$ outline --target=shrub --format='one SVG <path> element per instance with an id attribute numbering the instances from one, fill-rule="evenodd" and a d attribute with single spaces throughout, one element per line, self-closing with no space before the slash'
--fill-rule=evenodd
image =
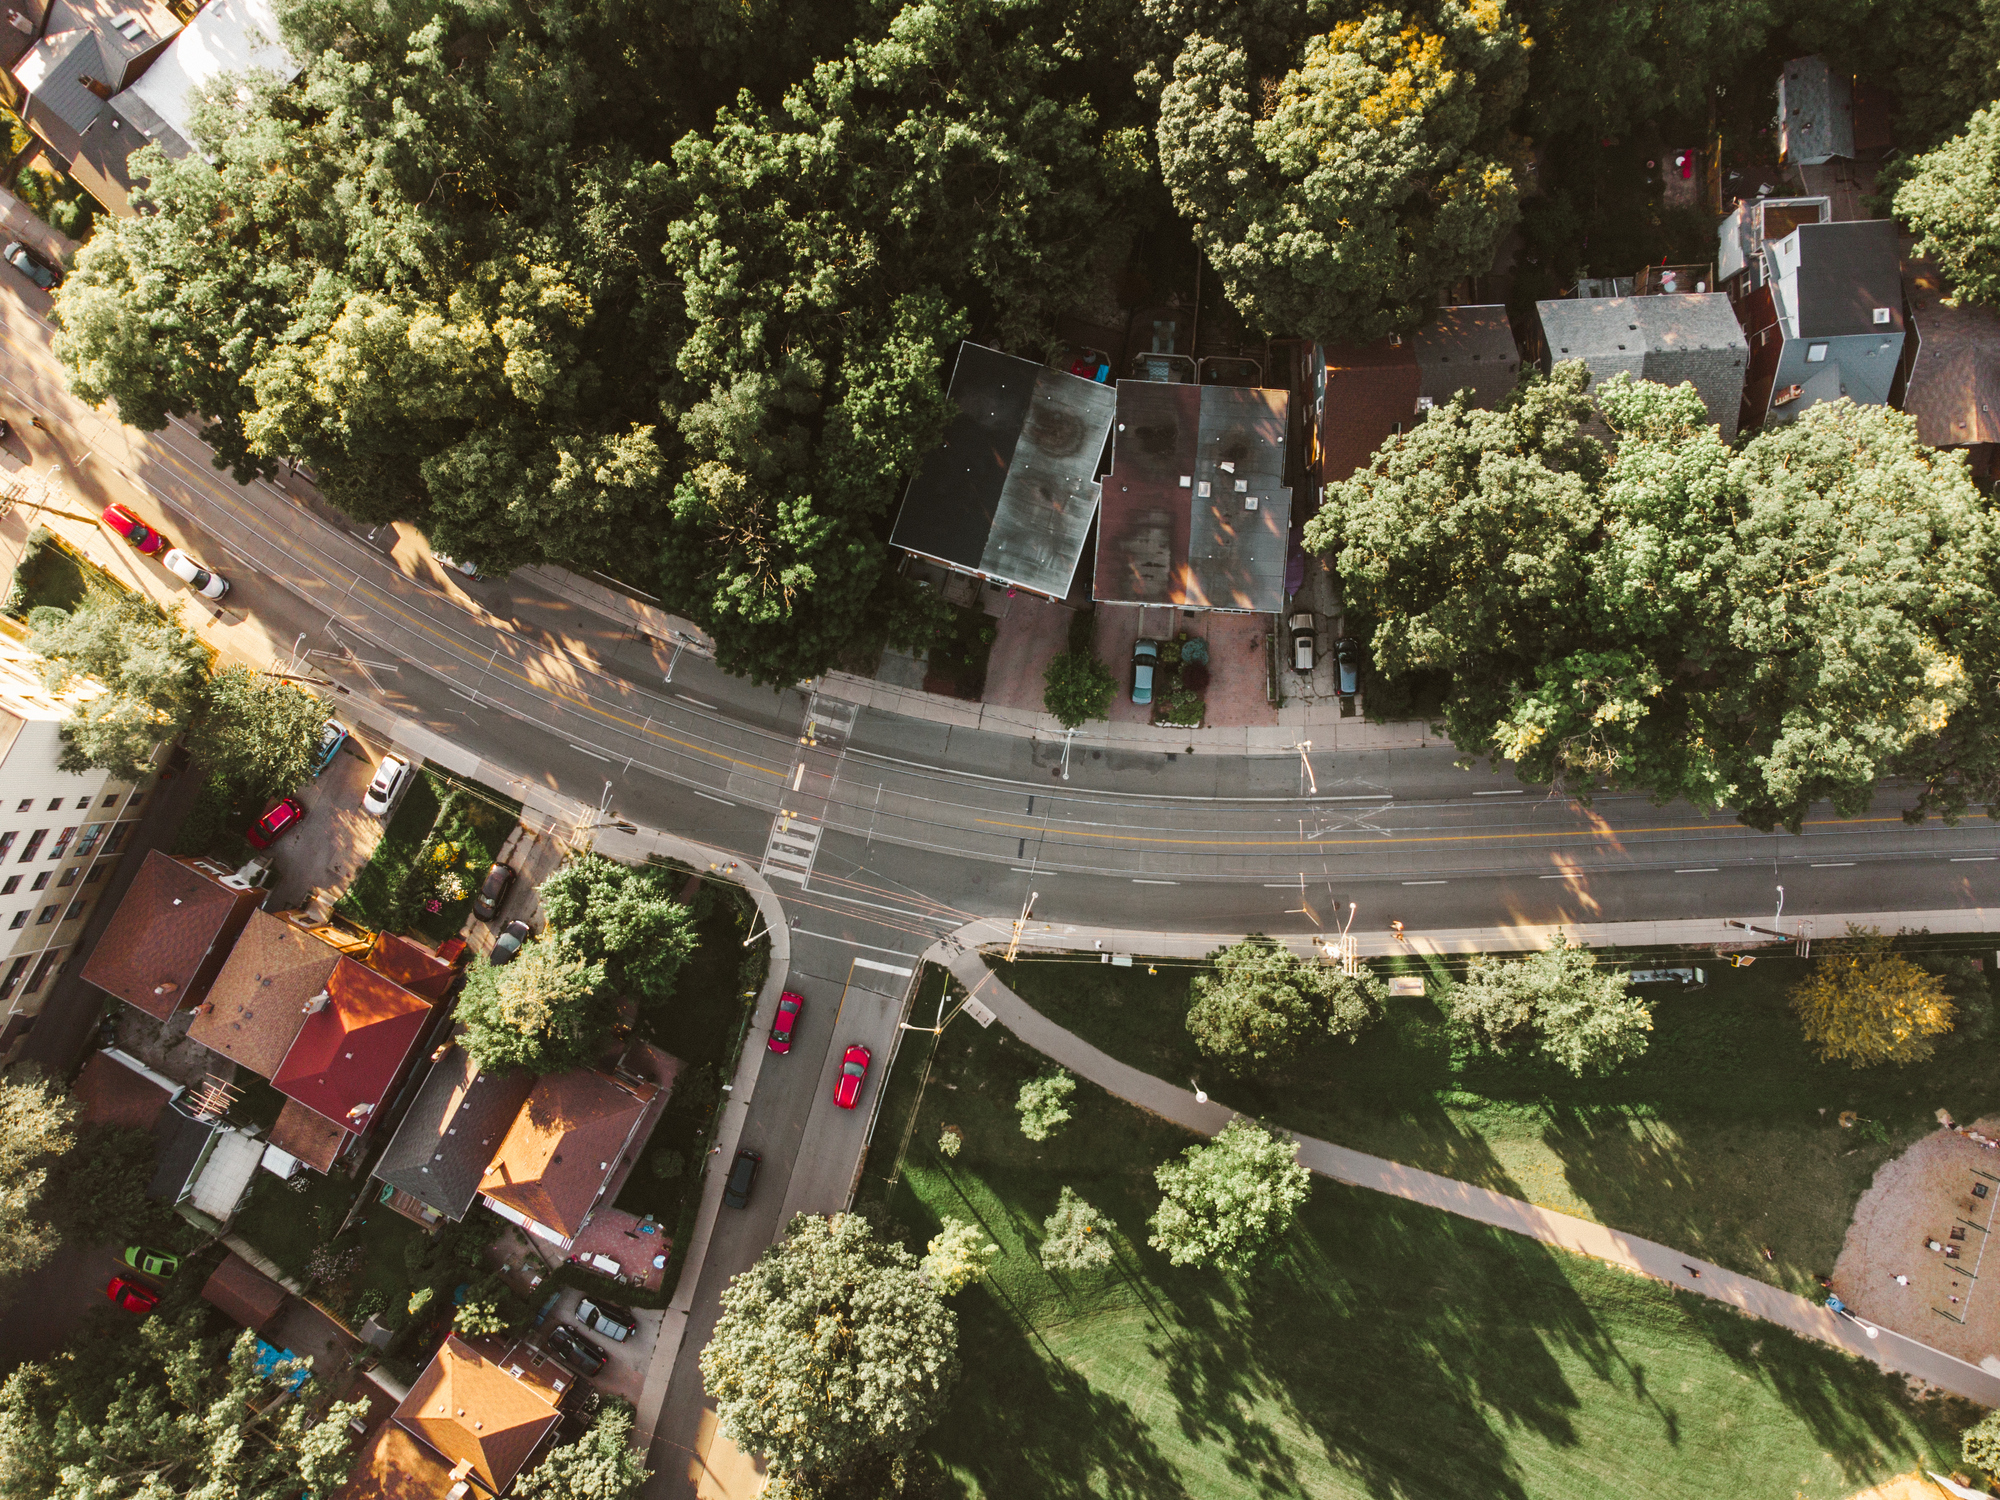
<path id="1" fill-rule="evenodd" d="M 1030 1140 L 1044 1141 L 1072 1117 L 1067 1105 L 1076 1088 L 1076 1080 L 1066 1072 L 1057 1068 L 1023 1084 L 1017 1100 L 1023 1134 Z"/>

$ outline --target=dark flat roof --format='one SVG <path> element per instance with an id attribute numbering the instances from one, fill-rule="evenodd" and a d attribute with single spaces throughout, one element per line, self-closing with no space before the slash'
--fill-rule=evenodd
<path id="1" fill-rule="evenodd" d="M 1904 321 L 1899 249 L 1894 221 L 1883 219 L 1802 224 L 1795 232 L 1799 240 L 1799 266 L 1797 278 L 1799 337 L 1815 338 L 1860 334 L 1891 334 L 1903 332 Z M 1892 310 L 1888 324 L 1875 324 L 1873 314 L 1876 307 Z"/>

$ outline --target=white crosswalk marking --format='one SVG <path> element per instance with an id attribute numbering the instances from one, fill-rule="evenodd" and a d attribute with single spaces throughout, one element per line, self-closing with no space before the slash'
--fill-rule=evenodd
<path id="1" fill-rule="evenodd" d="M 810 702 L 782 807 L 773 821 L 760 869 L 767 878 L 779 878 L 807 886 L 819 846 L 825 813 L 858 709 L 855 705 L 815 694 Z"/>

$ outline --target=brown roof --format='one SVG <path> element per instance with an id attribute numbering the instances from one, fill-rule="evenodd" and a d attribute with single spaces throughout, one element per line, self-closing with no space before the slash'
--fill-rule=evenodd
<path id="1" fill-rule="evenodd" d="M 1950 308 L 1943 301 L 1949 290 L 1933 261 L 1911 258 L 1904 263 L 1904 284 L 1918 349 L 1907 382 L 1903 410 L 1916 419 L 1920 441 L 1934 447 L 1961 447 L 2000 442 L 2000 313 L 1970 305 Z"/>
<path id="2" fill-rule="evenodd" d="M 452 1464 L 469 1463 L 473 1474 L 493 1493 L 504 1493 L 560 1418 L 551 1394 L 512 1375 L 489 1345 L 480 1347 L 455 1335 L 448 1338 L 395 1411 L 395 1421 Z"/>
<path id="3" fill-rule="evenodd" d="M 404 1428 L 392 1421 L 382 1423 L 358 1450 L 346 1484 L 335 1492 L 335 1500 L 444 1500 L 453 1486 L 451 1466 Z"/>
<path id="4" fill-rule="evenodd" d="M 271 1080 L 279 1090 L 352 1134 L 362 1134 L 396 1079 L 431 1016 L 431 1003 L 347 956 L 340 957 L 327 983 L 328 1000 L 308 1017 Z"/>
<path id="5" fill-rule="evenodd" d="M 285 1289 L 232 1251 L 203 1286 L 202 1296 L 234 1321 L 249 1329 L 260 1332 L 278 1312 L 289 1293 Z"/>
<path id="6" fill-rule="evenodd" d="M 238 932 L 266 896 L 263 890 L 237 891 L 186 862 L 150 849 L 83 969 L 83 978 L 161 1020 L 203 998 Z"/>
<path id="7" fill-rule="evenodd" d="M 1338 483 L 1367 467 L 1378 449 L 1394 434 L 1408 430 L 1415 420 L 1423 378 L 1411 340 L 1393 345 L 1384 341 L 1364 347 L 1342 346 L 1325 348 L 1326 383 L 1320 428 L 1320 477 L 1323 483 Z"/>
<path id="8" fill-rule="evenodd" d="M 581 1069 L 540 1079 L 511 1125 L 479 1183 L 479 1191 L 569 1238 L 575 1236 L 656 1089 L 652 1085 L 622 1082 L 595 1070 Z"/>
<path id="9" fill-rule="evenodd" d="M 337 1125 L 296 1100 L 287 1100 L 271 1130 L 267 1143 L 324 1172 L 329 1171 L 349 1135 Z"/>
<path id="10" fill-rule="evenodd" d="M 88 1124 L 105 1124 L 150 1129 L 168 1100 L 168 1091 L 136 1071 L 99 1051 L 89 1057 L 70 1092 L 81 1106 L 81 1122 Z"/>
<path id="11" fill-rule="evenodd" d="M 207 994 L 204 1013 L 198 1014 L 188 1030 L 190 1039 L 268 1078 L 274 1076 L 306 1020 L 306 1006 L 327 988 L 329 977 L 343 955 L 336 949 L 290 921 L 261 911 L 254 913 Z"/>
<path id="12" fill-rule="evenodd" d="M 536 1081 L 530 1074 L 483 1072 L 469 1054 L 455 1044 L 444 1047 L 375 1169 L 377 1177 L 453 1220 L 462 1219 L 476 1197 L 481 1177 Z"/>
<path id="13" fill-rule="evenodd" d="M 442 998 L 454 979 L 457 970 L 455 965 L 408 938 L 394 934 L 382 933 L 377 935 L 374 945 L 366 960 L 368 966 L 411 992 L 433 999 Z"/>

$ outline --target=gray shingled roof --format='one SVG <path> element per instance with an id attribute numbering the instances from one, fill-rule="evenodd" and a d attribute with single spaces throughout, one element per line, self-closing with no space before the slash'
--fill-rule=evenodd
<path id="1" fill-rule="evenodd" d="M 1421 377 L 1421 395 L 1441 404 L 1463 389 L 1471 389 L 1473 406 L 1490 409 L 1497 406 L 1519 383 L 1520 355 L 1504 305 L 1476 305 L 1440 308 L 1411 338 Z"/>
<path id="2" fill-rule="evenodd" d="M 1811 56 L 1788 61 L 1782 72 L 1778 90 L 1781 160 L 1787 164 L 1815 165 L 1836 157 L 1851 158 L 1855 155 L 1851 77 L 1831 70 L 1823 57 Z"/>
<path id="3" fill-rule="evenodd" d="M 1645 355 L 1708 349 L 1746 349 L 1745 339 L 1728 296 L 1718 293 L 1683 293 L 1625 298 L 1569 299 L 1538 302 L 1537 306 L 1552 361 L 1609 359 L 1612 363 L 1641 362 Z"/>
<path id="4" fill-rule="evenodd" d="M 463 1217 L 477 1193 L 479 1179 L 536 1082 L 530 1074 L 484 1074 L 470 1056 L 454 1043 L 433 1067 L 376 1170 L 375 1176 L 455 1221 Z"/>

